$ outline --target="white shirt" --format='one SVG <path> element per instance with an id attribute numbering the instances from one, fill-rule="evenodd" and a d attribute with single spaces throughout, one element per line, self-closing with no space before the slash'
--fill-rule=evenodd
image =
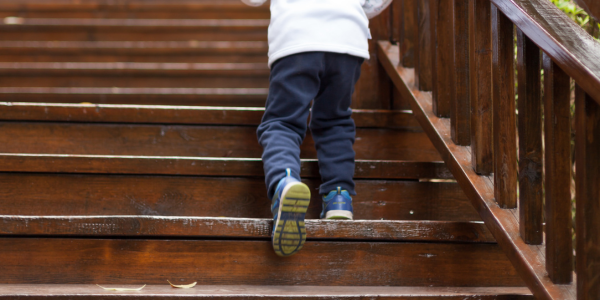
<path id="1" fill-rule="evenodd" d="M 342 53 L 369 59 L 368 42 L 370 38 L 369 21 L 363 7 L 366 0 L 271 0 L 271 20 L 268 32 L 269 50 L 269 67 L 279 59 L 294 54 L 313 51 Z"/>

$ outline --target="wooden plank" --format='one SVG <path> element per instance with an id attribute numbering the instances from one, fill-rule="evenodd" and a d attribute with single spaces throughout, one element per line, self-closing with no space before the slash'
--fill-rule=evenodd
<path id="1" fill-rule="evenodd" d="M 350 242 L 307 241 L 302 250 L 289 259 L 282 259 L 275 254 L 270 241 L 167 240 L 25 238 L 0 238 L 0 250 L 4 258 L 0 263 L 0 281 L 6 284 L 29 283 L 40 283 L 123 284 L 125 279 L 128 284 L 164 284 L 166 280 L 191 282 L 197 281 L 207 285 L 235 283 L 253 285 L 268 283 L 274 285 L 345 286 L 414 286 L 507 287 L 522 286 L 522 282 L 498 246 L 494 244 Z"/>
<path id="2" fill-rule="evenodd" d="M 551 282 L 544 267 L 545 263 L 545 246 L 527 245 L 518 235 L 518 218 L 515 210 L 508 210 L 500 208 L 494 200 L 494 192 L 492 178 L 477 175 L 470 164 L 470 152 L 467 147 L 455 145 L 451 140 L 449 120 L 439 119 L 433 112 L 431 94 L 420 92 L 412 85 L 414 73 L 397 65 L 397 58 L 398 48 L 384 42 L 379 42 L 379 50 L 382 57 L 387 58 L 382 63 L 394 83 L 401 91 L 406 98 L 412 100 L 413 110 L 417 119 L 432 140 L 460 185 L 506 254 L 537 299 L 575 299 L 575 285 L 556 285 Z"/>
<path id="3" fill-rule="evenodd" d="M 577 300 L 590 300 L 600 298 L 600 263 L 600 220 L 598 216 L 600 211 L 600 106 L 578 84 L 576 90 L 576 172 L 576 229 L 577 243 L 576 248 Z"/>
<path id="4" fill-rule="evenodd" d="M 109 19 L 100 18 L 96 19 L 90 18 L 21 18 L 17 17 L 14 19 L 5 20 L 0 26 L 4 28 L 18 27 L 23 28 L 38 26 L 53 27 L 73 27 L 73 29 L 80 27 L 109 27 L 118 29 L 144 27 L 157 28 L 171 28 L 175 29 L 188 28 L 202 29 L 211 28 L 212 30 L 225 28 L 230 29 L 255 29 L 257 28 L 266 29 L 270 22 L 268 19 L 260 19 L 256 20 L 250 19 L 132 19 L 128 18 L 124 19 L 117 19 L 113 18 Z"/>
<path id="5" fill-rule="evenodd" d="M 546 224 L 545 228 L 546 244 L 546 268 L 552 281 L 557 284 L 567 284 L 572 281 L 573 267 L 572 223 L 571 189 L 572 171 L 571 138 L 570 78 L 554 63 L 550 57 L 544 53 L 543 57 L 544 77 L 544 96 L 545 166 L 545 202 Z"/>
<path id="6" fill-rule="evenodd" d="M 593 38 L 552 3 L 545 0 L 514 0 L 510 1 L 498 0 L 491 0 L 514 24 L 533 40 L 536 45 L 553 59 L 555 63 L 579 84 L 596 102 L 600 104 L 600 56 L 600 44 L 593 40 Z"/>
<path id="7" fill-rule="evenodd" d="M 518 112 L 519 156 L 519 196 L 520 234 L 527 244 L 543 244 L 543 192 L 542 188 L 543 170 L 542 125 L 541 80 L 540 70 L 541 66 L 540 50 L 523 32 L 517 29 L 517 44 L 518 50 L 517 61 L 518 83 Z"/>
<path id="8" fill-rule="evenodd" d="M 455 83 L 453 69 L 454 64 L 453 25 L 454 8 L 453 1 L 443 0 L 431 0 L 431 11 L 437 11 L 435 23 L 435 39 L 432 43 L 434 56 L 432 60 L 433 74 L 435 74 L 433 85 L 434 112 L 440 117 L 449 117 L 451 113 L 450 105 L 454 101 L 455 87 Z"/>
<path id="9" fill-rule="evenodd" d="M 514 41 L 513 26 L 511 21 L 493 5 L 492 10 L 493 66 L 493 76 L 494 80 L 493 91 L 493 125 L 494 165 L 494 181 L 495 197 L 498 205 L 504 208 L 517 208 L 517 164 L 516 119 L 514 82 Z"/>
<path id="10" fill-rule="evenodd" d="M 474 169 L 477 174 L 485 175 L 489 175 L 493 173 L 493 143 L 492 134 L 493 130 L 492 99 L 492 47 L 491 24 L 491 7 L 488 0 L 470 0 L 469 17 L 469 47 L 470 89 L 471 113 L 471 139 L 472 163 Z"/>
<path id="11" fill-rule="evenodd" d="M 32 123 L 0 122 L 0 140 L 9 140 L 13 142 L 0 145 L 0 153 L 70 154 L 156 156 L 228 157 L 251 158 L 260 158 L 263 150 L 256 138 L 256 128 L 252 126 L 209 126 L 118 124 L 49 123 L 40 122 Z M 424 133 L 420 132 L 409 132 L 397 129 L 358 128 L 354 148 L 357 159 L 388 160 L 440 161 L 439 155 Z M 307 137 L 301 147 L 301 158 L 317 158 L 317 153 L 312 138 Z M 384 140 L 390 143 L 379 143 Z"/>
<path id="12" fill-rule="evenodd" d="M 87 155 L 0 154 L 0 172 L 63 173 L 86 174 L 123 174 L 168 175 L 217 176 L 264 176 L 263 164 L 261 158 L 223 158 L 189 157 L 133 156 Z M 434 179 L 454 179 L 442 162 L 386 161 L 364 160 L 356 160 L 354 178 L 359 179 L 417 179 L 421 178 Z M 308 178 L 320 178 L 318 163 L 316 159 L 302 159 L 300 176 Z"/>
<path id="13" fill-rule="evenodd" d="M 157 299 L 173 299 L 193 297 L 216 299 L 239 300 L 255 299 L 268 300 L 286 299 L 293 300 L 332 300 L 337 299 L 346 300 L 357 299 L 363 295 L 367 295 L 384 300 L 424 300 L 442 297 L 446 300 L 463 300 L 467 298 L 474 298 L 480 300 L 501 300 L 505 299 L 522 300 L 533 300 L 532 296 L 526 288 L 520 287 L 388 287 L 381 286 L 373 287 L 333 286 L 323 287 L 313 286 L 308 289 L 302 286 L 296 286 L 226 285 L 222 286 L 200 285 L 191 290 L 181 289 L 174 289 L 164 284 L 162 285 L 148 285 L 140 292 L 118 292 L 119 298 L 131 300 L 146 299 L 150 297 Z M 115 293 L 104 291 L 95 285 L 84 285 L 62 284 L 50 285 L 36 284 L 34 285 L 0 285 L 0 299 L 13 299 L 21 297 L 33 300 L 52 299 L 61 297 L 88 300 L 97 300 L 113 297 Z M 138 288 L 139 286 L 126 285 L 132 288 Z"/>
<path id="14" fill-rule="evenodd" d="M 451 128 L 453 141 L 458 145 L 469 145 L 471 141 L 471 115 L 470 92 L 469 82 L 470 78 L 469 55 L 469 5 L 468 0 L 453 0 L 454 10 L 453 34 L 454 38 L 454 64 L 453 75 L 455 78 L 455 90 L 454 101 L 451 102 Z"/>
<path id="15" fill-rule="evenodd" d="M 415 84 L 422 90 L 427 91 L 432 91 L 432 55 L 431 34 L 430 7 L 429 0 L 416 1 L 415 7 L 417 16 L 415 30 L 416 30 L 415 37 L 417 43 L 415 47 L 418 47 L 414 53 L 415 63 L 415 71 L 417 75 Z"/>
<path id="16" fill-rule="evenodd" d="M 272 218 L 263 178 L 170 176 L 114 175 L 37 174 L 17 173 L 0 173 L 0 198 L 2 202 L 0 214 L 38 216 L 65 215 L 77 216 L 94 215 L 133 215 L 229 217 L 236 218 Z M 466 198 L 460 187 L 456 183 L 383 180 L 363 180 L 357 179 L 356 188 L 359 194 L 353 200 L 355 219 L 467 221 L 478 221 L 479 217 Z M 309 219 L 318 219 L 322 209 L 322 200 L 317 191 L 320 181 L 305 178 L 304 182 L 314 191 L 307 215 Z"/>
<path id="17" fill-rule="evenodd" d="M 403 14 L 402 19 L 402 29 L 400 32 L 400 61 L 404 67 L 409 67 L 411 68 L 415 66 L 415 49 L 417 42 L 417 38 L 415 35 L 415 30 L 417 26 L 416 14 L 415 14 L 417 2 L 416 0 L 403 0 L 401 13 Z"/>
<path id="18" fill-rule="evenodd" d="M 45 217 L 33 216 L 0 216 L 0 236 L 28 236 L 61 237 L 77 236 L 96 237 L 137 237 L 148 238 L 152 237 L 197 239 L 202 238 L 216 238 L 220 239 L 235 238 L 270 239 L 272 230 L 273 219 L 216 218 L 204 217 L 109 216 L 49 216 Z M 475 243 L 496 243 L 483 222 L 418 221 L 400 221 L 358 220 L 350 222 L 344 222 L 328 220 L 310 220 L 306 221 L 307 240 L 362 240 L 385 241 L 427 241 L 439 243 L 446 242 Z"/>

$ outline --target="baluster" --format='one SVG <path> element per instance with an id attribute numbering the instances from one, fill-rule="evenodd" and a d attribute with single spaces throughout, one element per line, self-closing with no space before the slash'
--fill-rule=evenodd
<path id="1" fill-rule="evenodd" d="M 415 64 L 415 46 L 416 44 L 415 29 L 417 26 L 415 17 L 416 3 L 417 0 L 402 0 L 402 29 L 400 32 L 401 35 L 400 40 L 400 61 L 402 65 L 407 68 L 414 68 Z"/>
<path id="2" fill-rule="evenodd" d="M 471 141 L 472 163 L 475 172 L 482 175 L 490 175 L 493 171 L 492 122 L 493 118 L 492 113 L 492 47 L 491 24 L 491 6 L 488 0 L 470 0 L 469 15 L 469 45 L 470 91 L 471 113 Z"/>
<path id="3" fill-rule="evenodd" d="M 451 136 L 455 144 L 465 146 L 470 144 L 470 138 L 471 123 L 470 116 L 471 110 L 470 101 L 469 78 L 469 5 L 468 0 L 454 0 L 454 18 L 453 22 L 454 50 L 454 63 L 455 89 L 454 100 L 451 104 Z"/>
<path id="4" fill-rule="evenodd" d="M 432 67 L 431 65 L 432 55 L 430 23 L 430 9 L 429 0 L 418 0 L 415 6 L 417 19 L 417 24 L 416 29 L 417 51 L 415 51 L 415 84 L 420 90 L 427 91 L 431 91 L 432 87 Z"/>
<path id="5" fill-rule="evenodd" d="M 550 57 L 545 54 L 543 56 L 544 78 L 545 170 L 546 250 L 546 268 L 552 281 L 557 284 L 569 284 L 572 280 L 573 258 L 572 249 L 571 193 L 570 189 L 571 175 L 571 131 L 570 108 L 570 77 L 554 63 Z"/>
<path id="6" fill-rule="evenodd" d="M 432 27 L 432 69 L 434 74 L 432 86 L 432 104 L 434 113 L 439 117 L 450 117 L 450 105 L 453 101 L 454 95 L 454 73 L 453 69 L 454 65 L 453 40 L 453 12 L 454 10 L 453 1 L 445 0 L 430 0 L 430 12 L 433 26 Z"/>
<path id="7" fill-rule="evenodd" d="M 395 44 L 399 42 L 401 37 L 402 21 L 403 14 L 402 10 L 403 0 L 394 0 L 391 5 L 392 25 L 392 43 Z"/>
<path id="8" fill-rule="evenodd" d="M 600 105 L 577 85 L 576 90 L 576 201 L 576 237 L 577 243 L 576 247 L 577 283 L 577 300 L 596 300 L 600 298 L 600 167 Z"/>
<path id="9" fill-rule="evenodd" d="M 493 76 L 494 80 L 493 89 L 493 115 L 494 175 L 495 198 L 501 208 L 517 208 L 517 203 L 516 199 L 517 181 L 516 124 L 514 80 L 514 43 L 513 24 L 505 15 L 494 6 L 492 6 L 493 66 Z"/>
<path id="10" fill-rule="evenodd" d="M 529 244 L 539 245 L 543 242 L 542 213 L 543 208 L 542 199 L 542 162 L 543 157 L 542 148 L 542 123 L 541 100 L 540 49 L 521 30 L 517 28 L 517 40 L 518 100 L 519 168 L 519 195 L 520 233 L 523 240 Z"/>

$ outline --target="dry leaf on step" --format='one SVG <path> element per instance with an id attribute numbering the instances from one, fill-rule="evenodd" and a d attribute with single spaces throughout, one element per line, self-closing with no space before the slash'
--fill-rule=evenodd
<path id="1" fill-rule="evenodd" d="M 109 288 L 103 287 L 99 285 L 96 286 L 98 286 L 105 290 L 112 291 L 139 291 L 143 289 L 146 285 L 143 286 L 139 288 Z"/>
<path id="2" fill-rule="evenodd" d="M 192 283 L 187 285 L 176 285 L 172 284 L 169 280 L 167 280 L 170 285 L 174 288 L 184 288 L 182 289 L 193 288 L 195 285 L 196 287 L 197 282 Z"/>

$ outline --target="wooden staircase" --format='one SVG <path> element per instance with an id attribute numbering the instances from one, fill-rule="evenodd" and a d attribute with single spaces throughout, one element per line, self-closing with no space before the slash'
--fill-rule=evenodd
<path id="1" fill-rule="evenodd" d="M 466 194 L 453 177 L 461 179 L 452 160 L 435 139 L 436 129 L 428 125 L 420 110 L 414 117 L 415 97 L 409 96 L 393 61 L 391 44 L 377 40 L 397 41 L 398 4 L 372 21 L 372 59 L 365 63 L 353 104 L 357 127 L 355 221 L 320 221 L 319 171 L 313 141 L 309 135 L 302 146 L 302 178 L 314 191 L 307 218 L 308 239 L 302 251 L 290 258 L 276 257 L 269 242 L 272 224 L 256 133 L 268 90 L 267 45 L 268 7 L 249 8 L 237 0 L 55 0 L 4 0 L 0 4 L 0 142 L 0 299 L 149 299 L 175 299 L 191 297 L 222 299 L 482 299 L 487 300 L 534 299 L 514 265 L 496 241 L 499 235 L 488 228 Z M 137 287 L 148 284 L 142 291 L 108 292 L 95 285 Z M 172 289 L 166 280 L 176 284 L 199 282 L 193 289 Z"/>

